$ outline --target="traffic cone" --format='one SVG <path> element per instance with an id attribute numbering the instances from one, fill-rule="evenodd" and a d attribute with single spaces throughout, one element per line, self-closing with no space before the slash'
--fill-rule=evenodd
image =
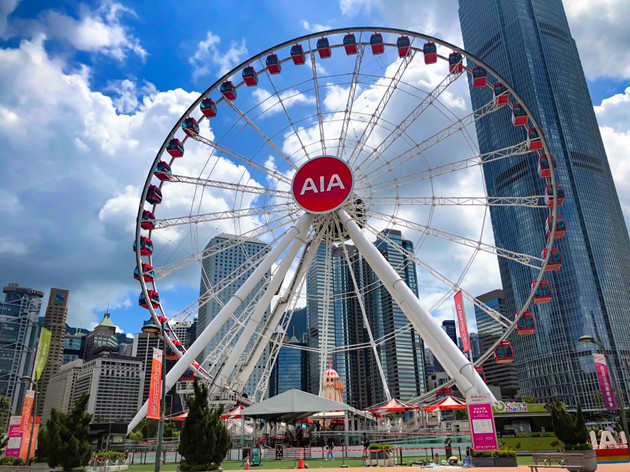
<path id="1" fill-rule="evenodd" d="M 248 453 L 246 460 L 246 462 L 245 469 L 248 470 L 250 469 L 250 457 Z"/>
<path id="2" fill-rule="evenodd" d="M 305 469 L 305 465 L 304 465 L 302 449 L 300 449 L 299 452 L 299 456 L 298 469 Z"/>

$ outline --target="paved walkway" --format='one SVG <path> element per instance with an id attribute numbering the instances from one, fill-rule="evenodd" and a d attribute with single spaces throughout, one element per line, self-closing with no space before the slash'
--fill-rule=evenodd
<path id="1" fill-rule="evenodd" d="M 517 467 L 475 467 L 467 469 L 459 467 L 436 467 L 423 469 L 419 467 L 415 467 L 411 468 L 407 466 L 370 468 L 364 467 L 340 468 L 327 468 L 326 472 L 357 472 L 400 472 L 404 469 L 416 471 L 426 470 L 428 471 L 433 470 L 442 472 L 459 471 L 482 472 L 530 472 L 530 467 L 526 465 L 521 465 Z M 630 463 L 609 464 L 599 464 L 596 472 L 630 472 Z M 268 469 L 264 472 L 286 472 L 286 469 Z M 559 471 L 568 469 L 553 469 Z"/>

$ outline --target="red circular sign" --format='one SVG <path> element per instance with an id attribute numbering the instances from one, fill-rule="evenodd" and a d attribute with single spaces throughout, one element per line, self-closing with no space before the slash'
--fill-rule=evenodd
<path id="1" fill-rule="evenodd" d="M 339 208 L 347 199 L 351 192 L 353 184 L 352 172 L 346 163 L 337 157 L 327 156 L 321 156 L 308 161 L 297 171 L 292 183 L 292 193 L 297 203 L 308 212 L 315 213 L 327 213 Z"/>

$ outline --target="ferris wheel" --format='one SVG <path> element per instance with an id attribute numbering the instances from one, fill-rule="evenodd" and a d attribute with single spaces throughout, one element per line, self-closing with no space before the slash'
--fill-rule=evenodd
<path id="1" fill-rule="evenodd" d="M 384 344 L 414 329 L 451 378 L 441 389 L 456 385 L 461 392 L 489 393 L 480 364 L 493 357 L 497 363 L 513 362 L 514 353 L 508 338 L 513 332 L 523 335 L 534 333 L 536 307 L 552 299 L 546 272 L 560 269 L 561 256 L 553 241 L 564 236 L 567 226 L 558 211 L 565 195 L 555 176 L 555 159 L 550 155 L 541 129 L 514 90 L 489 67 L 460 48 L 427 35 L 390 28 L 361 27 L 310 34 L 280 44 L 248 59 L 215 82 L 185 111 L 166 138 L 149 170 L 139 206 L 134 247 L 137 265 L 134 275 L 141 285 L 139 304 L 149 310 L 153 322 L 164 324 L 168 359 L 178 360 L 165 380 L 169 389 L 179 380 L 206 379 L 215 393 L 227 390 L 239 395 L 261 359 L 267 357 L 251 397 L 258 401 L 266 391 L 270 374 L 296 307 L 311 306 L 309 317 L 318 312 L 318 345 L 302 347 L 319 361 L 321 377 L 334 353 L 371 350 L 385 396 L 391 397 L 378 349 Z M 455 293 L 493 318 L 502 331 L 493 347 L 471 362 L 439 327 L 432 315 L 448 309 Z M 480 277 L 498 278 L 497 258 L 529 273 L 532 283 L 517 313 L 508 317 L 476 298 Z M 518 221 L 546 225 L 546 240 L 528 253 L 495 245 L 489 213 L 498 207 L 518 209 Z M 487 194 L 484 167 L 535 161 L 546 192 L 533 195 Z M 515 136 L 515 145 L 480 153 L 473 127 L 482 119 L 504 120 Z M 408 320 L 386 333 L 371 327 L 369 298 L 378 292 L 389 294 Z M 338 341 L 334 334 L 336 306 L 351 300 L 367 337 L 361 342 Z M 213 304 L 214 310 L 194 343 L 185 350 L 172 322 L 193 318 Z M 333 287 L 334 273 L 345 266 L 346 288 Z M 468 93 L 481 96 L 484 105 L 473 110 Z M 372 279 L 356 275 L 359 264 L 372 272 Z M 146 413 L 146 403 L 129 426 L 130 431 Z M 409 269 L 413 272 L 414 287 L 402 274 Z M 209 344 L 214 347 L 201 359 Z M 379 247 L 388 246 L 388 256 Z"/>

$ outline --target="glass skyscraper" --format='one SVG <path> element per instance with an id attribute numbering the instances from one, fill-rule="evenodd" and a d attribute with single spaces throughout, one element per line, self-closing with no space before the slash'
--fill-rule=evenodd
<path id="1" fill-rule="evenodd" d="M 583 334 L 595 335 L 605 344 L 609 361 L 628 392 L 630 384 L 630 288 L 629 238 L 575 43 L 571 35 L 561 0 L 459 0 L 459 13 L 465 49 L 489 65 L 514 87 L 543 129 L 548 144 L 558 163 L 557 176 L 567 195 L 559 211 L 567 223 L 567 234 L 556 243 L 562 254 L 562 269 L 545 275 L 553 290 L 552 303 L 531 307 L 536 320 L 536 334 L 514 338 L 516 361 L 522 392 L 545 402 L 554 396 L 574 408 L 579 401 L 585 409 L 595 409 L 598 387 L 591 353 L 597 348 L 577 342 Z M 530 254 L 539 254 L 545 245 L 545 212 L 516 207 L 493 208 L 491 213 L 496 246 Z M 488 195 L 495 196 L 543 195 L 546 183 L 537 176 L 537 159 L 533 153 L 517 160 L 500 160 L 484 166 Z M 512 126 L 508 106 L 476 122 L 480 152 L 496 150 L 525 140 L 525 128 Z M 500 258 L 499 263 L 505 294 L 506 309 L 512 314 L 526 300 L 535 272 L 517 263 Z M 473 91 L 471 86 L 472 105 L 476 109 L 491 100 L 491 91 Z"/>

